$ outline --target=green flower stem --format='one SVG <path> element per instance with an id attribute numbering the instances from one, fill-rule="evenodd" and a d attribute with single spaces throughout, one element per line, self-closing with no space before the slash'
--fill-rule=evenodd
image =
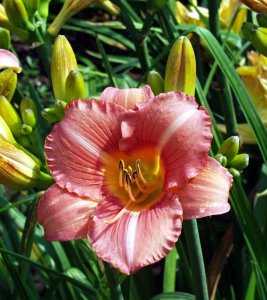
<path id="1" fill-rule="evenodd" d="M 163 291 L 164 293 L 171 292 L 175 292 L 176 272 L 177 255 L 177 251 L 175 247 L 174 247 L 168 255 L 166 256 L 164 266 L 164 270 L 163 287 Z"/>
<path id="2" fill-rule="evenodd" d="M 191 263 L 194 286 L 196 297 L 197 300 L 208 300 L 209 298 L 207 286 L 206 276 L 205 269 L 202 252 L 200 241 L 197 224 L 197 222 L 194 218 L 193 220 L 187 220 L 183 222 L 183 229 L 185 233 L 186 242 L 188 250 Z"/>
<path id="3" fill-rule="evenodd" d="M 217 39 L 219 38 L 220 21 L 219 20 L 219 12 L 220 0 L 208 0 L 209 19 L 209 28 L 210 30 Z"/>
<path id="4" fill-rule="evenodd" d="M 110 290 L 111 300 L 124 300 L 123 294 L 122 293 L 120 284 L 119 284 L 115 278 L 114 273 L 114 271 L 107 262 L 103 262 L 108 283 Z"/>

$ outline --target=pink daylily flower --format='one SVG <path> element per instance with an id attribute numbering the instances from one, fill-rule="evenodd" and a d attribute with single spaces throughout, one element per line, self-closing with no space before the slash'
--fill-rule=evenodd
<path id="1" fill-rule="evenodd" d="M 0 49 L 0 69 L 7 68 L 12 68 L 16 73 L 20 73 L 21 72 L 21 68 L 19 64 L 19 62 L 17 58 L 14 54 L 9 51 L 4 49 Z"/>
<path id="2" fill-rule="evenodd" d="M 180 92 L 171 92 L 154 97 L 148 86 L 138 90 L 109 88 L 104 91 L 100 100 L 75 100 L 67 106 L 65 118 L 54 126 L 46 141 L 45 147 L 48 165 L 52 175 L 56 182 L 41 198 L 38 207 L 38 221 L 43 225 L 46 239 L 64 241 L 87 237 L 93 249 L 100 258 L 108 262 L 125 274 L 137 272 L 140 268 L 159 261 L 173 248 L 180 235 L 183 219 L 198 218 L 227 212 L 230 208 L 228 201 L 228 195 L 232 180 L 232 175 L 208 154 L 212 138 L 210 117 L 204 107 L 199 107 L 194 98 Z"/>

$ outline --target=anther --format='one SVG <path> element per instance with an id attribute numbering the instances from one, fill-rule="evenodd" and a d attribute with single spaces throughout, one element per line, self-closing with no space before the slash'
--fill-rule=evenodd
<path id="1" fill-rule="evenodd" d="M 120 160 L 119 165 L 119 185 L 122 189 L 123 185 L 123 176 L 124 164 L 123 160 Z"/>

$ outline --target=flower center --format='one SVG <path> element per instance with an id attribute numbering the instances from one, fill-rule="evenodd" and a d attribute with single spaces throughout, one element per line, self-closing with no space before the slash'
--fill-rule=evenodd
<path id="1" fill-rule="evenodd" d="M 134 203 L 141 203 L 147 200 L 158 190 L 159 178 L 153 173 L 149 174 L 143 173 L 141 169 L 141 161 L 139 160 L 136 161 L 136 165 L 134 170 L 130 165 L 126 167 L 124 161 L 120 159 L 119 166 L 119 187 L 125 191 L 128 195 L 130 201 Z M 148 178 L 153 179 L 151 183 L 146 179 L 146 175 L 148 175 Z"/>
<path id="2" fill-rule="evenodd" d="M 147 150 L 137 151 L 128 156 L 121 153 L 113 153 L 114 160 L 110 162 L 106 169 L 107 179 L 107 185 L 108 193 L 116 196 L 125 209 L 133 211 L 140 211 L 156 202 L 161 197 L 163 182 L 163 168 L 161 164 L 159 153 L 152 149 L 145 149 Z"/>

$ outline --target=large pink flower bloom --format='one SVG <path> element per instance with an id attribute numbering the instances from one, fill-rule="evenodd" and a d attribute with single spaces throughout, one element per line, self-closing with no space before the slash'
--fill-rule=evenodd
<path id="1" fill-rule="evenodd" d="M 52 131 L 47 138 L 45 147 L 48 165 L 56 182 L 41 198 L 38 208 L 38 220 L 44 227 L 46 239 L 63 241 L 87 237 L 97 255 L 102 259 L 109 262 L 124 273 L 129 274 L 164 257 L 174 246 L 181 232 L 182 219 L 190 219 L 224 213 L 229 211 L 228 194 L 232 179 L 231 174 L 216 161 L 207 156 L 212 138 L 210 117 L 204 107 L 198 107 L 193 97 L 177 92 L 162 94 L 154 98 L 149 86 L 141 89 L 118 90 L 114 88 L 108 88 L 102 95 L 101 100 L 75 100 L 67 106 L 65 118 L 54 126 Z"/>

